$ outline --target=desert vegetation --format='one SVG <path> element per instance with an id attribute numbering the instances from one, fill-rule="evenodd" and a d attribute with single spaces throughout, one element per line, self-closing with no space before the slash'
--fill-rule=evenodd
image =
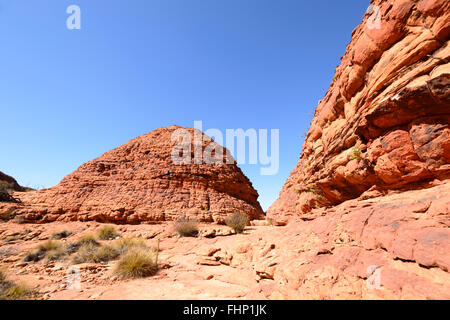
<path id="1" fill-rule="evenodd" d="M 30 298 L 32 292 L 28 287 L 22 284 L 18 284 L 8 279 L 4 270 L 0 270 L 0 300 L 25 300 Z"/>
<path id="2" fill-rule="evenodd" d="M 153 250 L 148 248 L 133 248 L 124 254 L 117 263 L 114 270 L 115 273 L 122 278 L 138 278 L 147 277 L 153 275 L 157 272 L 158 268 L 158 249 Z"/>
<path id="3" fill-rule="evenodd" d="M 196 220 L 191 220 L 187 218 L 183 217 L 182 217 L 175 222 L 175 231 L 182 237 L 197 237 L 198 233 L 199 233 L 198 224 Z"/>
<path id="4" fill-rule="evenodd" d="M 30 252 L 25 256 L 24 261 L 27 262 L 36 262 L 46 258 L 51 261 L 58 260 L 62 258 L 66 253 L 63 244 L 56 241 L 50 240 L 40 245 L 34 250 Z"/>
<path id="5" fill-rule="evenodd" d="M 110 225 L 108 225 L 101 228 L 97 231 L 97 238 L 101 240 L 111 240 L 116 239 L 119 235 L 119 234 L 114 226 Z"/>
<path id="6" fill-rule="evenodd" d="M 249 222 L 249 218 L 247 214 L 243 213 L 234 213 L 225 219 L 225 221 L 226 225 L 230 227 L 237 233 L 242 233 L 245 229 Z"/>
<path id="7" fill-rule="evenodd" d="M 352 155 L 350 157 L 351 160 L 360 160 L 361 158 L 361 156 L 362 152 L 360 148 L 356 148 L 356 147 L 352 149 Z"/>
<path id="8" fill-rule="evenodd" d="M 61 231 L 59 231 L 52 234 L 51 239 L 54 240 L 58 240 L 66 238 L 73 234 L 71 231 L 63 230 Z"/>

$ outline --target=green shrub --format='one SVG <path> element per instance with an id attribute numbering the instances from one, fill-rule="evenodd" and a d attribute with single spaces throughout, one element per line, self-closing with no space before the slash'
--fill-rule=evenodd
<path id="1" fill-rule="evenodd" d="M 242 233 L 249 222 L 249 218 L 247 214 L 243 213 L 235 213 L 233 214 L 227 218 L 225 220 L 226 225 L 230 227 L 237 233 Z"/>
<path id="2" fill-rule="evenodd" d="M 352 155 L 350 157 L 351 160 L 357 159 L 357 160 L 361 159 L 361 156 L 362 152 L 360 148 L 353 148 L 352 151 Z"/>
<path id="3" fill-rule="evenodd" d="M 52 234 L 51 239 L 55 240 L 59 240 L 65 238 L 66 238 L 73 234 L 71 231 L 63 230 L 64 231 L 59 231 Z"/>
<path id="4" fill-rule="evenodd" d="M 153 275 L 157 272 L 158 268 L 157 259 L 157 251 L 146 248 L 133 248 L 127 252 L 120 258 L 115 267 L 114 273 L 118 275 L 122 278 L 138 278 L 147 277 Z"/>
<path id="5" fill-rule="evenodd" d="M 197 237 L 199 232 L 198 227 L 198 222 L 194 220 L 190 220 L 186 218 L 182 218 L 178 220 L 177 220 L 175 224 L 175 231 L 182 237 Z"/>
<path id="6" fill-rule="evenodd" d="M 110 240 L 114 239 L 119 235 L 115 227 L 113 226 L 105 226 L 103 227 L 97 231 L 97 235 L 98 239 L 103 240 Z"/>

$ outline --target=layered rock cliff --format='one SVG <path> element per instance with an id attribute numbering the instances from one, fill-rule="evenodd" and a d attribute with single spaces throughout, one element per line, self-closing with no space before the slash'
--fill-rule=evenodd
<path id="1" fill-rule="evenodd" d="M 371 1 L 373 9 L 353 32 L 351 41 L 325 97 L 318 105 L 298 163 L 291 173 L 277 200 L 267 212 L 274 221 L 291 220 L 283 236 L 287 240 L 281 245 L 285 251 L 297 250 L 298 255 L 283 258 L 288 262 L 272 268 L 277 289 L 282 298 L 344 299 L 352 298 L 365 299 L 449 299 L 450 285 L 450 46 L 450 0 L 386 1 Z"/>
<path id="2" fill-rule="evenodd" d="M 183 216 L 203 221 L 222 222 L 227 215 L 234 212 L 245 212 L 252 218 L 262 218 L 264 214 L 257 199 L 258 195 L 248 179 L 236 165 L 232 158 L 232 164 L 225 163 L 229 154 L 226 149 L 222 155 L 213 153 L 222 148 L 198 130 L 200 144 L 194 138 L 194 129 L 173 126 L 158 129 L 135 139 L 81 166 L 74 172 L 62 180 L 60 184 L 52 188 L 30 193 L 16 194 L 22 201 L 22 205 L 13 209 L 29 222 L 72 221 L 76 220 L 83 221 L 93 220 L 103 222 L 126 223 L 136 223 L 150 221 L 170 221 Z M 172 139 L 172 134 L 178 129 L 183 129 L 191 138 L 189 147 L 193 155 L 199 145 L 203 154 L 208 147 L 213 158 L 217 157 L 218 163 L 211 164 L 192 161 L 178 164 L 173 162 L 172 153 L 174 149 L 182 140 Z M 187 156 L 191 158 L 191 152 Z"/>
<path id="3" fill-rule="evenodd" d="M 376 0 L 371 2 L 373 9 L 353 32 L 351 41 L 337 69 L 329 90 L 317 108 L 298 163 L 291 173 L 280 194 L 279 198 L 268 211 L 269 216 L 293 216 L 307 212 L 314 208 L 335 205 L 357 197 L 367 198 L 382 195 L 391 190 L 418 189 L 432 186 L 434 181 L 447 179 L 450 175 L 450 48 L 449 40 L 450 26 L 450 0 L 424 0 L 414 1 L 406 0 L 384 1 Z"/>
<path id="4" fill-rule="evenodd" d="M 7 175 L 0 171 L 0 201 L 3 202 L 17 202 L 18 200 L 11 196 L 9 192 L 16 191 L 26 191 L 27 189 L 19 185 L 17 181 L 12 177 L 8 175 Z"/>

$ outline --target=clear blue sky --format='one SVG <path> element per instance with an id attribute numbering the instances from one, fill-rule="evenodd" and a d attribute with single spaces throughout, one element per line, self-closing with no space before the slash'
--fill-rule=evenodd
<path id="1" fill-rule="evenodd" d="M 15 177 L 22 185 L 36 187 L 51 187 L 80 165 L 129 140 L 157 128 L 174 124 L 192 127 L 194 120 L 202 120 L 204 129 L 215 128 L 221 129 L 254 128 L 280 129 L 280 170 L 276 176 L 260 176 L 259 165 L 245 165 L 241 167 L 260 194 L 260 202 L 265 210 L 277 198 L 283 184 L 298 160 L 303 142 L 302 133 L 308 130 L 314 108 L 326 92 L 353 30 L 361 20 L 369 4 L 369 0 L 335 1 L 267 0 L 44 0 L 0 0 L 0 151 L 0 170 Z M 72 4 L 80 5 L 81 11 L 81 30 L 67 30 L 66 25 L 66 8 Z"/>

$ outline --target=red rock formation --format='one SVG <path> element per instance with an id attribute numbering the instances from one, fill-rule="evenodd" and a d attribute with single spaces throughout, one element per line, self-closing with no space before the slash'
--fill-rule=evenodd
<path id="1" fill-rule="evenodd" d="M 18 182 L 12 177 L 8 175 L 7 175 L 0 171 L 0 189 L 2 189 L 14 191 L 25 191 L 26 189 L 18 184 Z"/>
<path id="2" fill-rule="evenodd" d="M 419 299 L 449 299 L 450 285 L 450 89 L 450 0 L 388 1 L 375 0 L 370 3 L 380 8 L 381 29 L 372 29 L 374 16 L 366 15 L 362 23 L 354 30 L 351 41 L 327 93 L 317 108 L 298 165 L 292 171 L 277 200 L 267 212 L 275 221 L 292 220 L 275 246 L 282 246 L 285 252 L 298 251 L 298 256 L 278 256 L 279 263 L 273 272 L 276 285 L 273 297 L 286 298 L 340 299 L 356 298 Z"/>
<path id="3" fill-rule="evenodd" d="M 293 216 L 307 212 L 316 207 L 335 205 L 347 200 L 359 197 L 367 198 L 383 194 L 388 190 L 407 189 L 418 189 L 431 186 L 434 179 L 443 180 L 450 177 L 450 46 L 449 42 L 450 26 L 450 0 L 427 0 L 413 1 L 405 0 L 385 1 L 375 0 L 370 3 L 380 8 L 381 24 L 378 30 L 371 15 L 367 13 L 362 23 L 353 31 L 352 38 L 325 98 L 318 105 L 297 166 L 293 170 L 282 190 L 279 198 L 268 211 L 269 215 Z"/>
<path id="4" fill-rule="evenodd" d="M 48 222 L 53 221 L 95 220 L 100 222 L 133 223 L 152 221 L 174 220 L 181 216 L 186 216 L 204 221 L 222 222 L 230 212 L 246 212 L 252 219 L 263 217 L 263 212 L 257 200 L 258 195 L 248 179 L 236 165 L 223 163 L 211 164 L 174 164 L 171 157 L 172 150 L 178 141 L 171 141 L 172 133 L 181 127 L 173 126 L 158 129 L 135 139 L 83 165 L 73 173 L 63 179 L 60 184 L 52 188 L 30 193 L 18 194 L 25 206 L 17 209 L 19 214 L 23 214 L 26 221 Z M 202 150 L 212 143 L 211 137 L 203 136 Z M 193 144 L 194 129 L 184 128 L 191 136 Z"/>
<path id="5" fill-rule="evenodd" d="M 9 192 L 16 191 L 26 191 L 26 188 L 21 187 L 14 178 L 8 175 L 7 175 L 0 171 L 0 202 L 9 202 L 16 203 L 19 201 L 18 200 L 11 196 Z"/>

